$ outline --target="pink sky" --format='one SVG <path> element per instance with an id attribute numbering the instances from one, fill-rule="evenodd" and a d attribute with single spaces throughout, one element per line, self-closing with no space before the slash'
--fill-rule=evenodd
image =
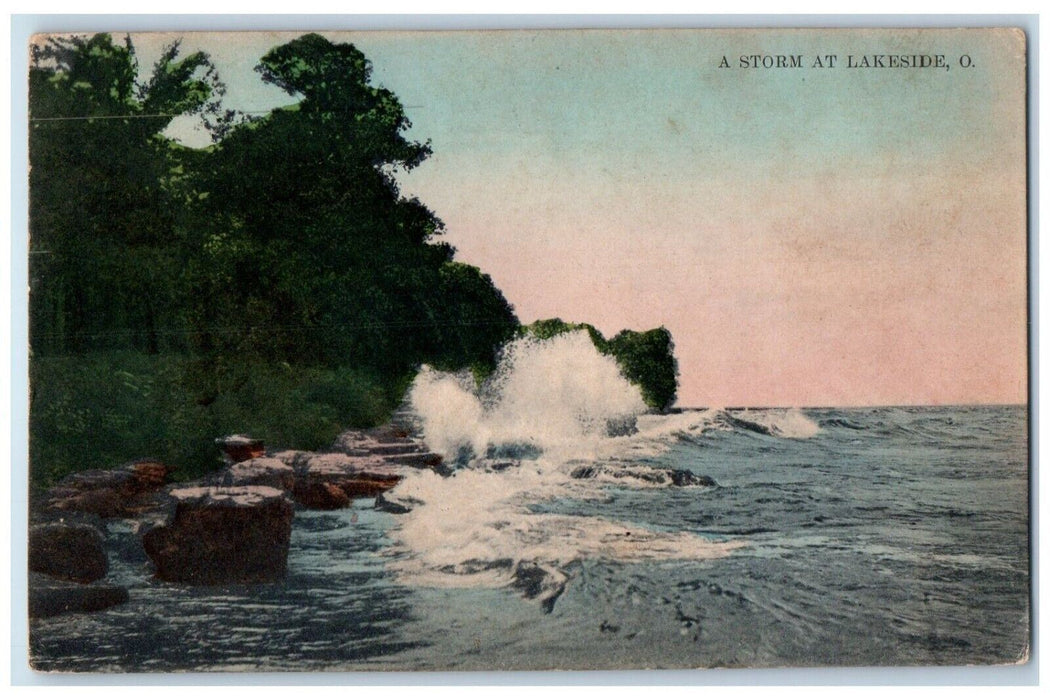
<path id="1" fill-rule="evenodd" d="M 1023 172 L 999 182 L 970 181 L 964 176 L 907 182 L 851 179 L 769 183 L 702 208 L 708 216 L 687 222 L 694 236 L 682 235 L 672 211 L 656 206 L 663 223 L 639 235 L 609 227 L 610 210 L 566 225 L 556 213 L 528 236 L 492 235 L 501 225 L 483 212 L 440 207 L 463 257 L 487 270 L 514 305 L 523 322 L 553 316 L 592 322 L 606 332 L 663 325 L 672 330 L 681 369 L 679 405 L 834 405 L 857 404 L 1023 402 L 1026 394 L 1025 235 Z M 499 185 L 470 184 L 480 202 L 500 200 Z M 766 219 L 752 215 L 754 207 L 782 212 Z M 659 198 L 655 195 L 618 204 L 630 208 Z M 535 223 L 544 212 L 520 212 Z M 858 237 L 845 232 L 863 225 L 865 235 Z M 441 201 L 435 190 L 427 201 Z"/>
<path id="2" fill-rule="evenodd" d="M 600 168 L 601 154 L 573 151 L 533 135 L 533 148 L 486 169 L 476 159 L 436 149 L 433 168 L 447 177 L 420 176 L 407 181 L 442 216 L 461 257 L 489 272 L 525 322 L 550 317 L 592 322 L 605 333 L 664 325 L 673 332 L 681 373 L 678 405 L 851 405 L 1025 402 L 1027 391 L 1026 316 L 1026 184 L 1023 71 L 1016 34 L 949 36 L 979 57 L 987 72 L 938 75 L 844 76 L 811 97 L 824 112 L 839 110 L 851 116 L 828 124 L 842 130 L 824 143 L 799 144 L 760 121 L 805 121 L 810 105 L 787 102 L 790 109 L 747 115 L 763 149 L 743 140 L 693 145 L 697 161 L 708 152 L 716 167 L 667 167 L 642 155 L 620 156 L 620 168 Z M 734 75 L 722 88 L 721 100 L 733 105 L 734 91 L 767 94 L 773 87 Z M 666 130 L 674 135 L 688 119 L 666 119 Z M 850 112 L 859 101 L 867 111 Z M 582 167 L 564 161 L 576 156 Z"/>

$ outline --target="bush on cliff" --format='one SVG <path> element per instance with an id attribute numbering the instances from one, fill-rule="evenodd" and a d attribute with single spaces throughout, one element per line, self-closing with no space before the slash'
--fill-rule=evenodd
<path id="1" fill-rule="evenodd" d="M 674 345 L 670 332 L 662 327 L 641 332 L 624 330 L 608 340 L 591 324 L 566 322 L 559 318 L 537 320 L 522 328 L 522 333 L 541 339 L 550 338 L 563 333 L 586 330 L 598 351 L 615 359 L 624 377 L 640 388 L 645 404 L 655 411 L 664 411 L 672 406 L 676 398 L 678 369 L 674 353 Z"/>

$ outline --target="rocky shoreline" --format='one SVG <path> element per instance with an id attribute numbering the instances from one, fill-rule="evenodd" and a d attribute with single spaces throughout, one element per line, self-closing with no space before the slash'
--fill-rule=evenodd
<path id="1" fill-rule="evenodd" d="M 193 482 L 169 483 L 174 468 L 151 459 L 134 461 L 114 470 L 95 470 L 71 474 L 32 503 L 29 537 L 29 614 L 37 618 L 69 613 L 96 611 L 129 601 L 127 589 L 108 581 L 107 522 L 121 520 L 120 535 L 109 547 L 140 547 L 152 565 L 157 580 L 192 585 L 260 584 L 284 579 L 295 510 L 335 510 L 349 507 L 358 499 L 374 499 L 375 509 L 403 515 L 421 504 L 410 495 L 391 491 L 409 472 L 426 469 L 447 477 L 454 471 L 416 435 L 410 414 L 397 415 L 394 422 L 374 429 L 345 431 L 327 451 L 267 450 L 262 440 L 239 434 L 216 440 L 226 466 Z M 626 479 L 664 487 L 714 486 L 713 480 L 686 471 L 639 465 L 586 465 L 572 470 L 572 478 L 616 481 Z M 551 606 L 564 585 L 564 575 L 526 567 L 513 576 L 526 597 L 541 597 Z M 477 459 L 476 466 L 484 471 L 501 471 L 519 466 L 517 459 Z"/>
<path id="2" fill-rule="evenodd" d="M 119 519 L 131 524 L 129 536 L 137 538 L 160 580 L 196 585 L 250 584 L 279 580 L 285 576 L 293 516 L 296 509 L 329 510 L 349 507 L 355 499 L 376 499 L 393 487 L 412 469 L 430 469 L 445 473 L 441 456 L 431 451 L 403 425 L 392 423 L 375 429 L 343 432 L 328 451 L 266 450 L 263 441 L 239 434 L 217 440 L 227 466 L 193 482 L 168 483 L 174 468 L 151 459 L 135 461 L 113 470 L 94 470 L 71 474 L 34 501 L 30 510 L 29 551 L 29 615 L 38 618 L 67 613 L 96 611 L 128 601 L 128 590 L 105 581 L 109 558 L 104 540 L 108 521 Z"/>

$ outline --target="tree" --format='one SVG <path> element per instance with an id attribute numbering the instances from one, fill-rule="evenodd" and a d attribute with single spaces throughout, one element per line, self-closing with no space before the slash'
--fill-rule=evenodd
<path id="1" fill-rule="evenodd" d="M 194 270 L 200 304 L 195 315 L 198 348 L 222 364 L 221 358 L 253 357 L 268 361 L 363 367 L 394 377 L 422 362 L 445 361 L 465 364 L 489 360 L 517 325 L 512 310 L 488 279 L 453 262 L 453 248 L 433 240 L 443 232 L 443 223 L 419 200 L 401 197 L 395 174 L 418 166 L 430 153 L 430 146 L 405 138 L 410 123 L 394 93 L 370 84 L 371 64 L 352 44 L 336 44 L 311 33 L 267 52 L 257 68 L 264 80 L 302 98 L 298 103 L 232 129 L 206 158 L 197 184 L 203 197 L 199 247 L 204 253 Z"/>
<path id="2" fill-rule="evenodd" d="M 178 260 L 175 231 L 176 196 L 169 185 L 177 179 L 181 150 L 161 133 L 176 115 L 215 111 L 222 88 L 206 55 L 198 52 L 179 60 L 179 42 L 168 45 L 145 83 L 138 79 L 138 65 L 130 38 L 117 45 L 107 33 L 90 36 L 53 37 L 33 46 L 29 83 L 30 226 L 31 244 L 30 341 L 35 353 L 66 353 L 116 347 L 158 351 L 162 343 L 161 327 L 176 325 Z"/>
<path id="3" fill-rule="evenodd" d="M 511 306 L 489 277 L 476 267 L 457 262 L 447 262 L 440 267 L 440 284 L 438 297 L 441 301 L 435 339 L 438 344 L 430 364 L 442 369 L 457 369 L 469 366 L 486 375 L 496 368 L 494 351 L 515 335 L 519 327 Z"/>

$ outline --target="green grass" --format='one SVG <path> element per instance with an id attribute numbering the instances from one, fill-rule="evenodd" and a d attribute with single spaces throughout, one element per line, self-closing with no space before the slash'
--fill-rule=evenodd
<path id="1" fill-rule="evenodd" d="M 398 405 L 410 378 L 393 381 L 346 368 L 293 367 L 286 364 L 241 363 L 206 376 L 199 365 L 180 355 L 151 355 L 122 351 L 70 357 L 34 357 L 30 363 L 30 477 L 33 488 L 46 487 L 73 471 L 113 468 L 136 458 L 155 457 L 177 467 L 176 479 L 194 478 L 222 465 L 214 438 L 231 433 L 244 433 L 264 440 L 267 446 L 314 450 L 328 445 L 344 428 L 373 426 L 388 419 L 391 411 Z M 213 388 L 205 399 L 201 387 L 207 382 Z"/>

